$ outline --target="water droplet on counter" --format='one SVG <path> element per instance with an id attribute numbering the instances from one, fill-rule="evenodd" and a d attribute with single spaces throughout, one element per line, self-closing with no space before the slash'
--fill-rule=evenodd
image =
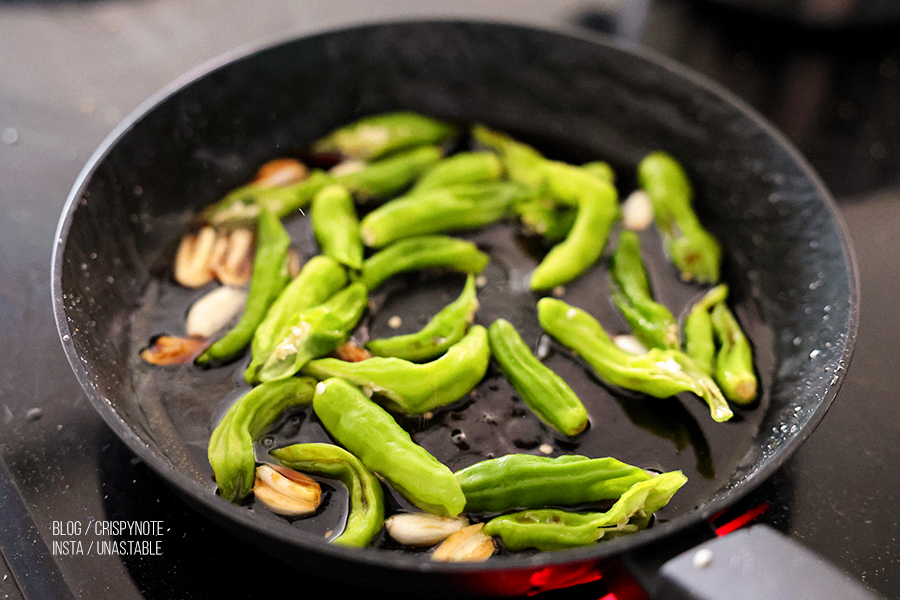
<path id="1" fill-rule="evenodd" d="M 33 422 L 40 420 L 43 416 L 43 409 L 35 407 L 28 410 L 25 415 L 26 419 Z"/>
<path id="2" fill-rule="evenodd" d="M 7 127 L 9 128 L 4 129 L 0 137 L 4 143 L 10 145 L 15 144 L 18 140 L 18 133 L 16 129 L 11 127 Z"/>

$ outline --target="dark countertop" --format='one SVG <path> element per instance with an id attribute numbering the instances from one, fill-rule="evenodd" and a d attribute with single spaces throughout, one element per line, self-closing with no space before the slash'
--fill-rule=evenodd
<path id="1" fill-rule="evenodd" d="M 289 2 L 282 0 L 247 2 L 100 0 L 61 2 L 0 1 L 0 208 L 0 346 L 7 356 L 0 373 L 0 454 L 11 475 L 0 488 L 0 537 L 7 564 L 0 576 L 0 596 L 12 598 L 55 598 L 68 588 L 75 597 L 101 599 L 244 597 L 268 589 L 259 572 L 276 566 L 268 557 L 230 537 L 192 511 L 120 443 L 90 407 L 68 366 L 54 326 L 50 297 L 50 255 L 59 212 L 83 165 L 113 127 L 152 93 L 207 60 L 233 48 L 345 23 L 408 16 L 470 16 L 603 31 L 647 46 L 695 68 L 741 96 L 787 134 L 817 170 L 836 197 L 856 250 L 862 289 L 861 320 L 855 354 L 842 390 L 821 425 L 781 472 L 746 501 L 770 509 L 761 517 L 887 597 L 900 597 L 900 525 L 894 506 L 899 499 L 900 413 L 896 403 L 900 372 L 894 363 L 900 326 L 893 310 L 900 291 L 900 274 L 894 260 L 900 227 L 900 36 L 888 26 L 873 29 L 800 26 L 790 21 L 771 21 L 712 3 L 643 0 L 458 2 L 450 9 L 437 2 L 392 2 L 389 9 L 358 1 Z M 51 552 L 55 523 L 116 519 L 163 521 L 162 557 L 143 557 Z M 587 587 L 566 597 L 597 597 L 597 588 Z M 234 571 L 246 577 L 222 577 Z"/>

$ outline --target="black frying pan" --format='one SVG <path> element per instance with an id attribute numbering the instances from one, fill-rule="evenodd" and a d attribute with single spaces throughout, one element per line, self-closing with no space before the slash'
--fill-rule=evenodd
<path id="1" fill-rule="evenodd" d="M 610 41 L 500 24 L 456 22 L 411 22 L 373 25 L 320 34 L 233 56 L 177 82 L 139 109 L 92 158 L 72 192 L 59 226 L 53 262 L 53 296 L 59 331 L 72 366 L 98 412 L 127 445 L 198 510 L 282 558 L 315 572 L 387 589 L 449 594 L 506 595 L 530 593 L 589 580 L 614 559 L 656 567 L 642 558 L 662 547 L 664 556 L 690 544 L 709 518 L 737 501 L 775 472 L 812 431 L 836 396 L 856 334 L 858 289 L 852 254 L 831 198 L 811 169 L 783 137 L 738 100 L 699 77 L 642 50 L 620 48 Z M 420 556 L 375 549 L 356 551 L 329 546 L 310 534 L 218 498 L 203 456 L 210 426 L 239 390 L 240 364 L 230 372 L 169 370 L 161 377 L 136 360 L 136 349 L 164 323 L 177 327 L 172 307 L 187 300 L 163 286 L 176 243 L 197 210 L 248 179 L 261 162 L 288 153 L 357 116 L 405 107 L 463 123 L 482 122 L 516 135 L 559 157 L 573 160 L 606 159 L 616 168 L 627 193 L 637 161 L 650 150 L 663 148 L 683 161 L 696 184 L 700 216 L 722 240 L 728 257 L 726 276 L 758 351 L 764 391 L 760 405 L 739 412 L 735 424 L 713 426 L 702 405 L 687 399 L 654 402 L 598 391 L 597 406 L 609 406 L 591 429 L 605 433 L 596 449 L 647 466 L 684 469 L 692 480 L 649 530 L 575 551 L 502 556 L 478 565 L 434 564 Z M 667 299 L 684 305 L 698 290 L 678 284 L 666 289 Z M 490 321 L 492 310 L 524 303 L 501 292 L 480 317 Z M 605 295 L 602 277 L 574 286 L 571 293 Z M 421 299 L 400 291 L 400 306 L 418 306 Z M 441 457 L 464 462 L 458 455 L 434 442 Z M 509 263 L 525 269 L 528 254 Z"/>

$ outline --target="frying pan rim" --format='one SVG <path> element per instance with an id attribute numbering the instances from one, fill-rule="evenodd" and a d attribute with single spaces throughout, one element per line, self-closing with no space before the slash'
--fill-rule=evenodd
<path id="1" fill-rule="evenodd" d="M 860 284 L 856 257 L 845 222 L 833 198 L 816 172 L 785 135 L 747 103 L 716 82 L 678 62 L 636 43 L 571 27 L 554 27 L 512 20 L 453 18 L 372 19 L 361 22 L 303 31 L 240 46 L 202 63 L 172 81 L 139 105 L 113 129 L 88 160 L 69 193 L 57 226 L 51 262 L 51 296 L 56 326 L 67 358 L 77 379 L 100 416 L 125 444 L 165 481 L 176 488 L 182 496 L 210 511 L 219 518 L 293 546 L 349 561 L 422 573 L 450 573 L 495 572 L 602 560 L 674 535 L 734 504 L 779 470 L 819 424 L 837 395 L 849 366 L 858 331 Z M 363 552 L 322 543 L 312 538 L 307 539 L 283 527 L 270 527 L 268 522 L 198 486 L 196 481 L 170 465 L 145 444 L 92 383 L 76 349 L 68 327 L 62 289 L 62 260 L 69 231 L 79 202 L 89 181 L 106 156 L 131 129 L 157 107 L 184 88 L 235 62 L 248 60 L 259 53 L 298 41 L 331 36 L 355 30 L 384 28 L 410 25 L 450 25 L 481 26 L 538 32 L 600 45 L 637 58 L 704 90 L 739 112 L 784 151 L 812 184 L 817 195 L 829 213 L 839 235 L 850 289 L 846 334 L 837 378 L 825 391 L 821 402 L 806 422 L 787 438 L 761 468 L 719 497 L 710 499 L 691 511 L 644 531 L 640 535 L 623 537 L 589 547 L 524 556 L 512 555 L 483 564 L 437 563 L 397 553 Z"/>

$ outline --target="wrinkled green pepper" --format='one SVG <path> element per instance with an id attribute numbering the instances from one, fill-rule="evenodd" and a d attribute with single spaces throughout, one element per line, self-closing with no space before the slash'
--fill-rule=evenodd
<path id="1" fill-rule="evenodd" d="M 339 184 L 333 184 L 325 187 L 317 193 L 312 202 L 311 217 L 314 235 L 321 249 L 323 254 L 350 268 L 359 270 L 362 266 L 364 249 L 360 233 L 360 225 L 353 199 L 347 188 Z"/>
<path id="2" fill-rule="evenodd" d="M 386 199 L 404 191 L 429 169 L 440 162 L 444 155 L 443 150 L 433 146 L 423 146 L 401 151 L 381 159 L 375 161 L 350 165 L 349 170 L 346 164 L 331 173 L 335 180 L 349 189 L 358 203 L 363 204 L 373 201 Z"/>
<path id="3" fill-rule="evenodd" d="M 728 400 L 740 405 L 751 404 L 756 398 L 758 385 L 753 363 L 753 354 L 752 347 L 735 316 L 724 302 L 719 302 L 712 308 L 711 319 L 719 348 L 716 355 L 714 377 Z"/>
<path id="4" fill-rule="evenodd" d="M 686 483 L 687 479 L 680 471 L 673 471 L 636 483 L 623 494 L 608 511 L 601 513 L 582 513 L 549 508 L 528 510 L 497 517 L 487 522 L 483 530 L 486 535 L 500 537 L 506 549 L 516 552 L 531 548 L 548 551 L 591 545 L 601 539 L 634 533 L 646 528 L 649 523 L 651 515 L 667 504 L 673 495 Z"/>
<path id="5" fill-rule="evenodd" d="M 494 130 L 482 125 L 476 125 L 471 128 L 472 139 L 479 145 L 492 150 L 497 153 L 510 180 L 524 185 L 533 192 L 539 193 L 543 190 L 545 177 L 542 171 L 542 167 L 547 160 L 542 154 L 531 146 L 513 138 L 506 133 Z"/>
<path id="6" fill-rule="evenodd" d="M 317 384 L 313 404 L 315 412 L 328 433 L 342 446 L 361 460 L 364 465 L 383 479 L 409 502 L 423 511 L 444 516 L 456 516 L 462 512 L 466 499 L 452 472 L 423 448 L 414 442 L 409 435 L 387 411 L 365 396 L 359 388 L 340 378 L 331 378 Z"/>
<path id="7" fill-rule="evenodd" d="M 638 179 L 640 186 L 648 195 L 654 210 L 654 216 L 669 256 L 681 273 L 682 279 L 711 284 L 719 282 L 722 257 L 721 246 L 716 238 L 703 227 L 693 208 L 693 188 L 683 167 L 671 156 L 661 151 L 649 153 L 638 165 Z"/>
<path id="8" fill-rule="evenodd" d="M 501 370 L 525 403 L 540 419 L 564 435 L 573 436 L 583 431 L 588 425 L 588 415 L 584 405 L 564 380 L 537 359 L 511 323 L 503 319 L 497 319 L 489 328 L 489 341 L 492 355 Z"/>
<path id="9" fill-rule="evenodd" d="M 315 153 L 337 154 L 352 159 L 373 160 L 403 149 L 418 146 L 442 143 L 459 134 L 458 126 L 411 111 L 396 111 L 363 117 L 352 123 L 340 127 L 313 143 L 311 149 Z"/>
<path id="10" fill-rule="evenodd" d="M 543 168 L 549 195 L 555 199 L 578 206 L 575 219 L 565 239 L 554 246 L 543 259 L 531 275 L 530 286 L 533 291 L 549 290 L 573 280 L 582 274 L 596 262 L 602 253 L 613 225 L 619 216 L 618 198 L 616 189 L 610 184 L 574 166 L 558 162 L 547 162 Z"/>
<path id="11" fill-rule="evenodd" d="M 661 398 L 673 396 L 683 392 L 693 392 L 708 404 L 713 421 L 721 422 L 731 418 L 733 413 L 721 391 L 711 377 L 702 371 L 687 355 L 680 351 L 653 348 L 643 355 L 633 355 L 617 347 L 596 319 L 585 311 L 553 298 L 542 298 L 538 303 L 539 321 L 546 332 L 584 359 L 598 377 L 613 385 Z"/>
<path id="12" fill-rule="evenodd" d="M 357 324 L 368 304 L 368 292 L 363 284 L 356 282 L 338 292 L 323 303 L 296 315 L 290 327 L 290 333 L 274 346 L 273 350 L 259 370 L 260 381 L 272 381 L 293 376 L 309 361 L 333 351 L 346 340 L 350 332 Z"/>
<path id="13" fill-rule="evenodd" d="M 651 478 L 651 473 L 613 458 L 590 458 L 578 455 L 562 455 L 554 458 L 527 454 L 511 454 L 502 457 L 481 461 L 456 472 L 455 476 L 466 497 L 466 512 L 503 512 L 513 509 L 533 508 L 551 506 L 576 506 L 586 503 L 617 499 L 634 484 Z"/>
<path id="14" fill-rule="evenodd" d="M 457 185 L 433 190 L 415 192 L 393 199 L 365 216 L 360 225 L 361 236 L 368 247 L 383 247 L 401 238 L 442 233 L 479 228 L 502 219 L 510 213 L 511 205 L 524 195 L 524 187 L 508 182 L 482 182 Z"/>
<path id="15" fill-rule="evenodd" d="M 208 446 L 208 460 L 213 470 L 220 495 L 229 501 L 239 502 L 251 492 L 254 483 L 256 461 L 253 446 L 254 440 L 265 432 L 287 408 L 311 405 L 315 389 L 316 381 L 308 376 L 260 385 L 251 389 L 231 406 L 212 433 Z"/>
<path id="16" fill-rule="evenodd" d="M 349 511 L 343 531 L 328 539 L 332 544 L 351 547 L 368 547 L 384 525 L 384 502 L 381 482 L 358 458 L 341 447 L 324 443 L 302 443 L 273 450 L 269 453 L 284 466 L 300 472 L 338 480 L 346 486 L 349 496 Z"/>
<path id="17" fill-rule="evenodd" d="M 680 349 L 681 345 L 677 321 L 669 309 L 655 300 L 641 255 L 640 239 L 634 231 L 624 230 L 619 233 L 617 245 L 612 257 L 610 269 L 611 296 L 614 303 L 632 329 L 634 334 L 647 348 Z"/>
<path id="18" fill-rule="evenodd" d="M 307 206 L 320 189 L 334 180 L 322 170 L 312 170 L 304 181 L 278 186 L 262 186 L 252 183 L 235 189 L 218 202 L 202 210 L 199 219 L 215 225 L 256 219 L 261 210 L 268 210 L 283 219 Z"/>
<path id="19" fill-rule="evenodd" d="M 412 187 L 411 192 L 431 191 L 454 185 L 463 184 L 481 183 L 499 180 L 503 172 L 503 164 L 495 153 L 480 151 L 458 152 L 442 160 L 434 165 L 420 177 Z"/>
<path id="20" fill-rule="evenodd" d="M 268 310 L 265 317 L 254 333 L 251 345 L 252 359 L 245 372 L 245 379 L 250 383 L 259 383 L 259 370 L 272 353 L 276 345 L 289 335 L 296 316 L 311 308 L 323 303 L 347 285 L 348 277 L 344 268 L 334 260 L 322 255 L 317 255 L 308 260 L 297 276 L 285 288 Z"/>
<path id="21" fill-rule="evenodd" d="M 710 312 L 715 305 L 726 300 L 728 293 L 728 285 L 723 283 L 716 286 L 707 291 L 698 301 L 693 304 L 685 317 L 683 327 L 684 351 L 707 375 L 713 375 L 715 367 L 716 345 L 714 330 Z"/>
<path id="22" fill-rule="evenodd" d="M 392 276 L 405 272 L 424 269 L 447 269 L 465 273 L 480 273 L 488 264 L 489 256 L 478 249 L 476 245 L 470 241 L 443 235 L 428 235 L 401 239 L 376 253 L 364 261 L 360 279 L 370 290 L 374 290 Z"/>
<path id="23" fill-rule="evenodd" d="M 413 362 L 421 362 L 433 359 L 441 355 L 464 336 L 479 306 L 474 276 L 470 274 L 458 298 L 433 316 L 425 326 L 417 332 L 409 334 L 371 340 L 364 346 L 375 356 L 398 358 Z"/>
<path id="24" fill-rule="evenodd" d="M 221 362 L 233 359 L 241 353 L 250 343 L 257 327 L 264 318 L 269 308 L 290 280 L 287 260 L 290 238 L 276 215 L 263 209 L 258 218 L 256 252 L 254 258 L 250 287 L 244 312 L 236 325 L 208 348 L 196 360 L 196 364 L 205 364 L 212 361 Z"/>
<path id="25" fill-rule="evenodd" d="M 461 340 L 449 348 L 443 356 L 431 362 L 419 364 L 393 357 L 373 357 L 357 362 L 349 362 L 331 358 L 312 360 L 302 369 L 303 373 L 323 380 L 332 377 L 339 377 L 388 399 L 393 407 L 408 414 L 422 414 L 460 399 L 477 385 L 485 375 L 489 363 L 490 351 L 485 328 L 479 325 L 473 325 Z"/>
<path id="26" fill-rule="evenodd" d="M 578 211 L 567 205 L 561 205 L 546 197 L 532 196 L 514 204 L 513 209 L 520 221 L 528 232 L 538 235 L 550 242 L 557 242 L 563 240 L 571 230 Z"/>

